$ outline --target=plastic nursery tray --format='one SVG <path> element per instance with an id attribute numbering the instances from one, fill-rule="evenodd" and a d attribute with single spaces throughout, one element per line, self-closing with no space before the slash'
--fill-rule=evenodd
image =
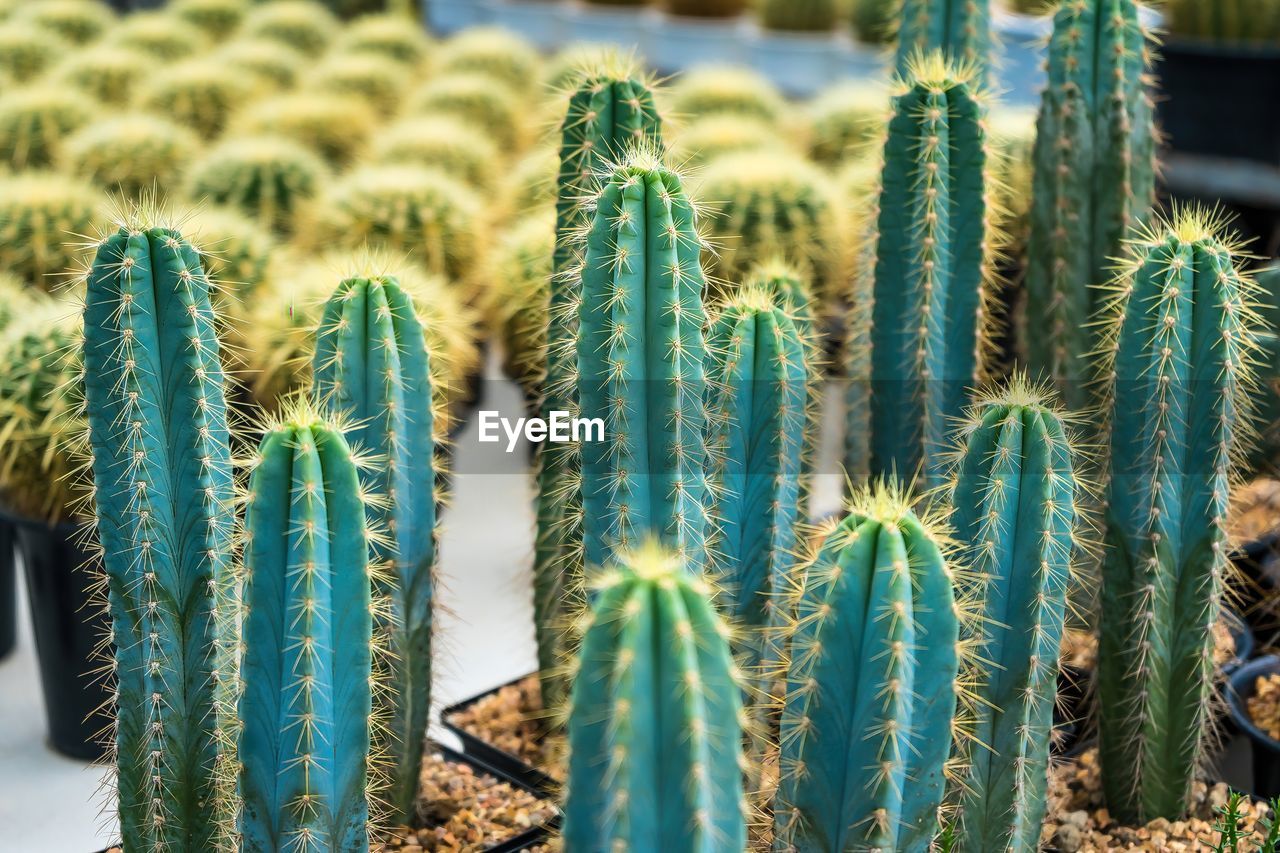
<path id="1" fill-rule="evenodd" d="M 485 849 L 482 853 L 519 853 L 547 840 L 559 823 L 558 813 L 547 823 L 535 826 Z M 446 760 L 450 762 L 469 765 L 486 774 L 540 797 L 546 797 L 545 793 L 530 786 L 497 768 L 491 766 L 485 762 L 439 744 L 433 744 L 432 748 Z M 97 853 L 108 853 L 119 848 L 107 847 Z"/>
<path id="2" fill-rule="evenodd" d="M 497 775 L 544 797 L 556 797 L 560 786 L 552 777 L 518 757 L 487 742 L 454 722 L 454 718 L 477 703 L 507 687 L 515 685 L 534 674 L 530 673 L 447 707 L 441 712 L 441 721 L 444 727 L 460 739 L 464 753 L 469 760 Z"/>

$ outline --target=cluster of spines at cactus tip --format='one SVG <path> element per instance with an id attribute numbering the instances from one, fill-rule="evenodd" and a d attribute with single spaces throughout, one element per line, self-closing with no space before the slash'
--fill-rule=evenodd
<path id="1" fill-rule="evenodd" d="M 652 82 L 636 70 L 635 64 L 608 53 L 587 63 L 574 74 L 561 131 L 560 162 L 557 183 L 555 234 L 545 347 L 542 412 L 565 411 L 576 417 L 580 411 L 576 390 L 578 314 L 583 291 L 578 273 L 584 246 L 581 234 L 590 222 L 589 200 L 607 177 L 609 164 L 621 159 L 634 146 L 660 146 L 662 124 L 653 99 Z M 579 449 L 572 445 L 547 445 L 540 455 L 537 547 L 535 554 L 534 581 L 539 663 L 547 703 L 559 702 L 565 686 L 553 673 L 560 669 L 565 652 L 561 640 L 566 629 L 570 604 L 576 597 L 574 574 L 581 573 L 582 535 L 582 497 L 578 488 Z"/>
<path id="2" fill-rule="evenodd" d="M 649 541 L 633 552 L 624 552 L 595 578 L 594 608 L 586 614 L 570 702 L 568 778 L 563 837 L 567 850 L 694 850 L 703 853 L 734 853 L 746 849 L 746 803 L 744 795 L 742 683 L 730 650 L 728 628 L 711 602 L 712 591 L 678 557 Z"/>
<path id="3" fill-rule="evenodd" d="M 676 173 L 663 165 L 659 151 L 640 147 L 613 168 L 592 204 L 579 273 L 582 279 L 577 342 L 576 384 L 580 411 L 604 418 L 605 441 L 583 442 L 578 478 L 583 507 L 583 560 L 588 569 L 607 565 L 614 550 L 634 548 L 651 535 L 673 550 L 696 572 L 704 569 L 707 496 L 705 462 L 705 313 L 701 300 L 706 281 L 699 261 L 704 245 L 697 231 L 697 213 Z"/>
<path id="4" fill-rule="evenodd" d="M 951 744 L 968 742 L 974 699 L 968 678 L 977 650 L 977 586 L 956 558 L 945 520 L 930 512 L 918 517 L 903 485 L 879 480 L 855 493 L 845 519 L 831 522 L 813 544 L 814 554 L 792 577 L 778 604 L 788 616 L 781 644 L 787 654 L 778 674 L 785 686 L 780 713 L 778 783 L 773 795 L 773 848 L 782 851 L 864 849 L 925 851 L 937 834 L 947 783 L 963 774 Z"/>
<path id="5" fill-rule="evenodd" d="M 1069 424 L 1047 390 L 1016 374 L 1005 386 L 981 393 L 967 412 L 957 435 L 952 481 L 945 490 L 956 537 L 967 565 L 979 587 L 982 606 L 980 657 L 984 664 L 974 684 L 977 695 L 968 770 L 963 780 L 958 834 L 964 850 L 1036 849 L 1045 811 L 1059 659 L 1075 555 L 1087 531 L 1081 508 L 1091 488 L 1077 474 L 1080 450 Z"/>
<path id="6" fill-rule="evenodd" d="M 383 635 L 373 627 L 389 619 L 385 599 L 376 592 L 389 580 L 374 553 L 386 545 L 383 533 L 370 523 L 370 509 L 380 503 L 362 484 L 361 471 L 375 464 L 345 440 L 352 426 L 343 418 L 323 413 L 303 394 L 291 400 L 280 417 L 263 425 L 265 434 L 254 459 L 244 500 L 246 507 L 243 553 L 243 640 L 242 689 L 237 705 L 240 808 L 236 825 L 236 850 L 366 851 L 383 814 L 388 734 L 380 708 L 385 707 L 387 652 Z"/>
<path id="7" fill-rule="evenodd" d="M 1241 471 L 1253 437 L 1252 400 L 1257 388 L 1253 367 L 1259 323 L 1254 304 L 1255 282 L 1239 271 L 1240 255 L 1217 214 L 1192 208 L 1176 209 L 1168 221 L 1155 221 L 1129 244 L 1129 257 L 1108 289 L 1102 314 L 1097 376 L 1106 424 L 1106 548 L 1103 556 L 1098 674 L 1101 768 L 1108 807 L 1121 821 L 1173 818 L 1184 812 L 1198 765 L 1208 748 L 1214 667 L 1212 632 L 1230 569 L 1226 523 L 1230 491 Z"/>
<path id="8" fill-rule="evenodd" d="M 375 560 L 386 567 L 391 580 L 380 592 L 388 599 L 389 618 L 376 627 L 387 636 L 389 688 L 382 696 L 385 706 L 380 709 L 392 734 L 386 746 L 391 786 L 388 803 L 397 823 L 412 820 L 418 792 L 430 701 L 436 531 L 437 484 L 434 434 L 439 398 L 433 392 L 430 361 L 423 324 L 415 311 L 413 298 L 394 275 L 370 272 L 343 278 L 326 304 L 317 332 L 313 371 L 315 391 L 325 408 L 351 421 L 349 439 L 377 456 L 380 464 L 364 474 L 365 488 L 383 499 L 372 510 L 377 528 L 385 529 L 385 544 L 374 542 Z"/>
<path id="9" fill-rule="evenodd" d="M 919 477 L 927 490 L 942 485 L 951 419 L 962 414 L 968 388 L 986 379 L 995 328 L 991 306 L 999 281 L 995 268 L 1001 242 L 996 228 L 993 180 L 988 167 L 991 156 L 984 128 L 985 94 L 973 67 L 948 62 L 939 52 L 915 58 L 906 77 L 899 82 L 885 146 L 875 234 L 875 261 L 865 267 L 856 302 L 850 325 L 850 430 L 869 429 L 869 439 L 853 441 L 852 447 L 868 447 L 869 462 L 850 460 L 852 471 L 868 465 L 873 476 Z"/>
<path id="10" fill-rule="evenodd" d="M 235 684 L 235 628 L 222 603 L 234 596 L 233 548 L 235 535 L 234 492 L 222 364 L 209 292 L 199 253 L 176 229 L 156 224 L 161 215 L 142 208 L 123 214 L 118 228 L 101 239 L 86 278 L 83 357 L 85 398 L 99 544 L 115 654 L 110 666 L 115 686 L 114 750 L 120 824 L 124 845 L 135 850 L 211 849 L 226 842 L 230 801 L 226 782 L 234 762 L 225 722 Z"/>
<path id="11" fill-rule="evenodd" d="M 1149 75 L 1149 49 L 1135 0 L 1081 0 L 1063 4 L 1056 13 L 1048 60 L 1049 82 L 1043 93 L 1034 152 L 1034 186 L 1026 284 L 1028 314 L 1044 325 L 1029 332 L 1027 342 L 1031 366 L 1054 379 L 1068 407 L 1076 409 L 1088 402 L 1089 355 L 1096 344 L 1096 327 L 1090 323 L 1100 304 L 1097 288 L 1111 278 L 1113 259 L 1123 254 L 1123 240 L 1129 229 L 1145 219 L 1155 197 L 1155 133 Z"/>

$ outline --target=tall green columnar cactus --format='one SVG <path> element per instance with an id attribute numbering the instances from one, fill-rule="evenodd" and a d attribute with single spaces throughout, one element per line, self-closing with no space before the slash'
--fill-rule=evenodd
<path id="1" fill-rule="evenodd" d="M 959 601 L 943 544 L 946 538 L 932 520 L 916 518 L 904 489 L 881 481 L 855 495 L 848 515 L 829 530 L 812 562 L 798 576 L 792 628 L 787 637 L 786 693 L 781 715 L 779 781 L 774 808 L 774 849 L 780 851 L 926 851 L 938 829 L 938 813 L 945 789 L 964 653 L 960 629 L 966 605 Z"/>
<path id="2" fill-rule="evenodd" d="M 115 651 L 116 726 L 114 739 L 119 818 L 124 847 L 133 851 L 206 851 L 222 843 L 226 800 L 218 783 L 226 764 L 221 701 L 235 678 L 232 648 L 236 642 L 214 608 L 233 585 L 234 493 L 223 375 L 208 282 L 197 250 L 174 229 L 153 223 L 150 213 L 137 212 L 101 241 L 87 279 L 84 314 L 84 388 L 95 491 L 94 499 Z"/>
<path id="3" fill-rule="evenodd" d="M 977 79 L 984 79 L 989 65 L 992 41 L 990 0 L 901 0 L 895 67 L 901 76 L 909 71 L 915 57 L 940 50 L 950 61 L 972 68 Z"/>
<path id="4" fill-rule="evenodd" d="M 959 455 L 950 496 L 952 520 L 968 566 L 982 582 L 985 637 L 980 658 L 984 661 L 974 726 L 970 768 L 965 778 L 960 836 L 961 850 L 1037 850 L 1045 808 L 1058 664 L 1077 523 L 1076 499 L 1081 490 L 1075 475 L 1073 440 L 1044 390 L 1016 376 L 1007 387 L 981 396 L 967 413 L 959 432 Z"/>
<path id="5" fill-rule="evenodd" d="M 1155 136 L 1152 105 L 1147 88 L 1149 53 L 1135 0 L 1076 0 L 1059 6 L 1049 47 L 1048 82 L 1042 96 L 1034 153 L 1033 199 L 1026 280 L 1028 326 L 1025 343 L 1031 369 L 1052 378 L 1068 408 L 1077 409 L 1088 401 L 1089 355 L 1097 345 L 1095 328 L 1090 323 L 1100 305 L 1097 287 L 1111 278 L 1112 259 L 1123 255 L 1122 241 L 1128 229 L 1146 217 L 1153 201 Z"/>
<path id="6" fill-rule="evenodd" d="M 705 567 L 707 505 L 705 426 L 706 354 L 702 297 L 706 284 L 699 257 L 703 246 L 696 229 L 696 213 L 685 194 L 680 177 L 662 165 L 657 155 L 641 148 L 616 167 L 597 198 L 581 267 L 582 291 L 577 345 L 578 401 L 583 416 L 604 420 L 604 439 L 582 442 L 580 485 L 583 507 L 583 554 L 588 573 L 610 562 L 615 550 L 633 548 L 652 535 L 677 553 L 693 573 Z"/>
<path id="7" fill-rule="evenodd" d="M 983 105 L 970 72 L 959 70 L 936 53 L 915 63 L 896 97 L 886 145 L 878 211 L 872 311 L 856 313 L 854 339 L 848 350 L 851 367 L 851 427 L 862 424 L 866 405 L 861 396 L 866 380 L 862 354 L 870 350 L 870 467 L 872 475 L 920 476 L 923 489 L 943 485 L 951 421 L 961 414 L 967 401 L 967 388 L 984 377 L 988 316 L 985 303 L 993 285 L 992 259 L 995 237 L 985 178 L 988 159 Z"/>
<path id="8" fill-rule="evenodd" d="M 580 72 L 561 127 L 560 167 L 557 182 L 555 242 L 550 290 L 542 412 L 578 411 L 575 386 L 578 309 L 582 284 L 574 272 L 580 261 L 580 234 L 591 218 L 583 203 L 595 190 L 599 172 L 608 163 L 621 158 L 633 144 L 660 141 L 661 124 L 647 80 L 617 57 L 607 57 L 599 65 Z M 546 445 L 540 454 L 538 515 L 534 578 L 534 597 L 539 666 L 543 676 L 544 703 L 557 704 L 563 699 L 565 686 L 556 674 L 564 660 L 563 637 L 568 621 L 571 575 L 581 572 L 581 498 L 575 489 L 579 452 L 571 445 Z"/>
<path id="9" fill-rule="evenodd" d="M 413 819 L 430 705 L 433 574 L 436 561 L 436 514 L 433 393 L 424 328 L 408 295 L 394 276 L 377 274 L 344 279 L 326 304 L 317 334 L 313 370 L 316 393 L 327 408 L 352 422 L 348 440 L 378 457 L 379 464 L 365 475 L 365 489 L 385 499 L 372 512 L 374 527 L 386 531 L 386 540 L 374 544 L 374 559 L 390 571 L 384 592 L 391 606 L 387 623 L 378 627 L 388 635 L 390 655 L 389 688 L 379 705 L 391 733 L 386 752 L 392 776 L 389 797 L 393 821 L 407 824 Z"/>
<path id="10" fill-rule="evenodd" d="M 708 357 L 707 447 L 710 460 L 712 503 L 708 545 L 710 568 L 722 596 L 721 607 L 743 630 L 739 651 L 749 677 L 761 675 L 767 629 L 777 626 L 770 606 L 777 601 L 797 548 L 798 501 L 809 391 L 805 345 L 793 321 L 768 290 L 751 289 L 731 298 L 712 323 L 707 343 Z"/>
<path id="11" fill-rule="evenodd" d="M 355 460 L 341 428 L 300 402 L 263 437 L 249 485 L 244 562 L 243 691 L 239 704 L 242 813 L 240 819 L 241 850 L 257 853 L 280 851 L 367 851 L 369 846 L 369 754 L 372 743 L 374 622 L 365 498 Z"/>
<path id="12" fill-rule="evenodd" d="M 601 576 L 598 597 L 582 642 L 568 716 L 569 758 L 563 836 L 566 851 L 667 850 L 694 853 L 739 853 L 746 848 L 743 784 L 741 689 L 727 639 L 727 629 L 709 600 L 709 592 L 680 559 L 650 544 L 636 552 L 620 554 L 617 565 Z"/>
<path id="13" fill-rule="evenodd" d="M 1103 559 L 1098 667 L 1100 754 L 1106 800 L 1112 813 L 1125 822 L 1177 817 L 1184 811 L 1207 736 L 1208 710 L 1213 694 L 1213 627 L 1229 565 L 1225 526 L 1230 487 L 1248 443 L 1257 316 L 1250 307 L 1253 284 L 1235 269 L 1234 247 L 1220 238 L 1218 224 L 1197 212 L 1180 211 L 1171 223 L 1157 225 L 1131 246 L 1132 261 L 1118 279 L 1107 307 L 1100 371 L 1109 431 L 1105 554 Z"/>

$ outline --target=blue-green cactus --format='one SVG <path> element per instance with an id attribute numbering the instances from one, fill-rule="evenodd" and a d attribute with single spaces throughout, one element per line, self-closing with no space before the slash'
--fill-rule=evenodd
<path id="1" fill-rule="evenodd" d="M 792 630 L 787 635 L 786 693 L 781 715 L 779 781 L 774 808 L 774 851 L 928 850 L 938 826 L 966 653 L 960 634 L 966 606 L 956 597 L 967 585 L 958 583 L 946 553 L 944 532 L 934 521 L 918 519 L 903 488 L 880 481 L 855 495 L 848 516 L 828 529 L 812 562 L 796 575 Z"/>
<path id="2" fill-rule="evenodd" d="M 1154 198 L 1156 136 L 1147 78 L 1151 58 L 1135 0 L 1086 0 L 1060 4 L 1049 48 L 1048 83 L 1042 95 L 1034 154 L 1033 200 L 1026 281 L 1028 327 L 1024 336 L 1031 368 L 1053 379 L 1069 408 L 1076 409 L 1088 402 L 1089 357 L 1096 345 L 1096 329 L 1090 322 L 1100 304 L 1097 287 L 1111 278 L 1112 259 L 1121 256 L 1128 229 L 1146 217 Z"/>
<path id="3" fill-rule="evenodd" d="M 948 491 L 953 523 L 966 562 L 981 584 L 984 630 L 973 742 L 963 793 L 959 836 L 961 850 L 1037 850 L 1045 811 L 1059 655 L 1077 534 L 1081 527 L 1077 504 L 1085 492 L 1076 477 L 1075 442 L 1045 391 L 1016 376 L 1007 386 L 980 396 L 961 424 L 954 482 Z"/>
<path id="4" fill-rule="evenodd" d="M 979 78 L 984 77 L 989 64 L 993 41 L 992 36 L 990 0 L 902 0 L 899 13 L 899 22 L 895 65 L 899 74 L 907 73 L 915 56 L 940 50 L 949 60 L 973 69 Z"/>
<path id="5" fill-rule="evenodd" d="M 124 846 L 131 851 L 206 851 L 223 844 L 229 802 L 221 785 L 229 762 L 222 720 L 234 682 L 234 637 L 215 605 L 233 588 L 234 492 L 223 374 L 208 281 L 198 251 L 176 230 L 153 222 L 151 213 L 138 211 L 127 216 L 116 231 L 101 239 L 87 279 L 84 313 L 83 380 L 95 488 L 94 501 L 112 628 L 116 715 L 114 745 L 120 826 Z"/>
<path id="6" fill-rule="evenodd" d="M 430 704 L 433 574 L 436 562 L 436 487 L 433 385 L 423 324 L 415 311 L 413 299 L 394 276 L 372 272 L 344 278 L 327 302 L 317 331 L 313 370 L 315 390 L 324 407 L 353 423 L 346 437 L 354 445 L 375 455 L 379 464 L 364 477 L 365 489 L 383 499 L 371 512 L 374 529 L 385 530 L 386 542 L 375 542 L 374 559 L 389 572 L 384 592 L 391 604 L 388 623 L 378 627 L 389 636 L 390 665 L 389 688 L 379 707 L 390 730 L 387 765 L 392 778 L 389 799 L 392 821 L 408 824 L 414 817 Z"/>
<path id="7" fill-rule="evenodd" d="M 243 686 L 239 704 L 239 784 L 243 801 L 239 829 L 241 850 L 262 853 L 281 851 L 368 851 L 369 789 L 373 705 L 374 619 L 365 500 L 357 466 L 341 429 L 301 402 L 269 430 L 261 442 L 249 484 L 244 561 Z"/>
<path id="8" fill-rule="evenodd" d="M 595 191 L 599 172 L 635 144 L 657 144 L 661 136 L 661 125 L 648 80 L 628 63 L 609 53 L 575 72 L 575 83 L 561 127 L 560 163 L 556 191 L 555 238 L 545 348 L 542 412 L 577 412 L 576 378 L 578 309 L 582 293 L 581 281 L 573 272 L 580 261 L 580 234 L 591 218 L 583 202 Z M 534 574 L 534 602 L 539 664 L 545 703 L 559 704 L 566 688 L 559 673 L 566 654 L 563 641 L 576 573 L 581 574 L 581 496 L 577 490 L 578 451 L 572 445 L 547 445 L 541 449 L 538 479 L 538 514 Z"/>
<path id="9" fill-rule="evenodd" d="M 772 613 L 797 550 L 798 496 L 804 446 L 810 376 L 806 368 L 805 344 L 793 321 L 771 291 L 760 288 L 745 291 L 731 298 L 714 319 L 708 337 L 708 392 L 706 442 L 710 465 L 711 511 L 708 537 L 709 565 L 720 594 L 720 607 L 743 630 L 738 649 L 749 679 L 760 677 L 766 657 L 765 641 L 769 629 L 779 624 Z"/>
<path id="10" fill-rule="evenodd" d="M 1184 812 L 1209 731 L 1208 714 L 1214 679 L 1212 627 L 1218 617 L 1225 577 L 1230 567 L 1225 527 L 1230 488 L 1248 445 L 1257 317 L 1251 306 L 1254 284 L 1237 271 L 1235 251 L 1211 216 L 1183 209 L 1170 222 L 1156 224 L 1131 245 L 1131 259 L 1113 285 L 1105 311 L 1099 373 L 1108 439 L 1107 500 L 1098 664 L 1100 756 L 1106 800 L 1111 813 L 1126 823 L 1178 817 Z"/>
<path id="11" fill-rule="evenodd" d="M 709 591 L 676 556 L 649 544 L 638 551 L 619 555 L 618 564 L 601 575 L 597 599 L 582 641 L 568 719 L 569 754 L 563 837 L 567 851 L 688 851 L 692 853 L 740 853 L 746 848 L 741 691 L 724 624 L 709 600 Z"/>
<path id="12" fill-rule="evenodd" d="M 699 257 L 703 247 L 696 229 L 696 215 L 678 175 L 662 165 L 656 153 L 641 148 L 615 168 L 597 198 L 581 267 L 582 288 L 577 345 L 578 406 L 586 416 L 604 419 L 604 440 L 582 442 L 580 486 L 583 506 L 583 554 L 588 571 L 608 564 L 616 549 L 631 549 L 652 535 L 675 551 L 692 571 L 701 572 L 705 566 L 706 505 L 705 394 L 706 390 L 703 293 L 706 284 Z"/>
<path id="13" fill-rule="evenodd" d="M 990 312 L 985 305 L 994 285 L 993 259 L 996 240 L 985 181 L 988 159 L 982 98 L 969 72 L 955 68 L 936 53 L 915 62 L 896 95 L 885 150 L 877 222 L 872 309 L 856 307 L 848 352 L 850 381 L 849 432 L 857 438 L 870 410 L 870 473 L 874 476 L 919 477 L 922 488 L 935 489 L 945 483 L 945 460 L 951 421 L 963 412 L 969 387 L 984 378 Z M 869 406 L 865 357 L 869 351 Z"/>

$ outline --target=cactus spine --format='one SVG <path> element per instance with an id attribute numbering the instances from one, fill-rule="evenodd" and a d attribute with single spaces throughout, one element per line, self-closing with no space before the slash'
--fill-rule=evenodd
<path id="1" fill-rule="evenodd" d="M 942 533 L 932 520 L 916 518 L 904 489 L 879 481 L 855 495 L 848 516 L 829 529 L 811 563 L 797 575 L 793 627 L 788 633 L 789 658 L 780 733 L 779 783 L 774 811 L 775 851 L 927 850 L 936 832 L 957 708 L 960 676 L 966 655 L 960 639 L 964 605 L 958 601 Z"/>
<path id="2" fill-rule="evenodd" d="M 1111 278 L 1112 259 L 1123 254 L 1122 241 L 1130 227 L 1145 218 L 1154 198 L 1154 133 L 1151 100 L 1146 90 L 1149 55 L 1135 0 L 1085 0 L 1062 4 L 1056 13 L 1049 51 L 1048 84 L 1042 95 L 1034 153 L 1033 198 L 1026 283 L 1028 316 L 1037 318 L 1040 325 L 1025 336 L 1031 368 L 1053 378 L 1068 408 L 1078 408 L 1088 401 L 1089 358 L 1097 342 L 1091 322 L 1099 306 L 1097 287 Z"/>
<path id="3" fill-rule="evenodd" d="M 940 50 L 948 60 L 973 70 L 974 78 L 980 80 L 986 76 L 992 44 L 990 0 L 902 0 L 900 13 L 895 65 L 899 74 L 908 73 L 918 56 Z"/>
<path id="4" fill-rule="evenodd" d="M 966 388 L 981 379 L 985 371 L 988 297 L 994 281 L 992 266 L 994 235 L 984 173 L 988 162 L 982 96 L 975 91 L 971 74 L 945 62 L 937 53 L 917 62 L 896 96 L 886 144 L 877 222 L 873 309 L 855 314 L 850 371 L 850 432 L 856 432 L 865 413 L 866 373 L 856 361 L 870 349 L 870 470 L 873 475 L 895 475 L 906 480 L 922 472 L 922 488 L 933 489 L 945 483 L 944 459 L 951 419 L 960 415 L 966 402 Z"/>
<path id="5" fill-rule="evenodd" d="M 555 240 L 550 287 L 542 411 L 579 411 L 576 391 L 578 316 L 583 287 L 575 272 L 581 247 L 580 235 L 591 219 L 582 202 L 595 190 L 594 182 L 604 165 L 638 143 L 658 143 L 662 126 L 647 82 L 614 58 L 606 57 L 598 66 L 581 70 L 561 127 L 560 167 L 557 182 Z M 537 538 L 534 573 L 534 599 L 539 665 L 543 678 L 544 703 L 555 703 L 563 696 L 564 686 L 551 673 L 557 671 L 564 658 L 563 640 L 574 575 L 581 572 L 581 497 L 575 481 L 580 459 L 572 445 L 547 445 L 540 454 Z"/>
<path id="6" fill-rule="evenodd" d="M 640 149 L 615 169 L 597 199 L 581 268 L 582 289 L 577 346 L 579 411 L 605 420 L 605 440 L 582 442 L 580 483 L 585 566 L 600 567 L 609 563 L 615 550 L 634 548 L 651 535 L 675 551 L 689 570 L 699 574 L 705 567 L 706 501 L 704 310 L 701 297 L 706 285 L 699 258 L 703 247 L 695 226 L 696 213 L 685 194 L 680 177 L 663 166 L 654 153 Z"/>
<path id="7" fill-rule="evenodd" d="M 980 690 L 983 700 L 975 704 L 974 742 L 986 746 L 972 750 L 964 791 L 960 839 L 962 850 L 1037 850 L 1045 809 L 1058 661 L 1078 518 L 1075 504 L 1080 490 L 1075 474 L 1073 440 L 1044 391 L 1016 376 L 1007 387 L 981 396 L 967 413 L 960 431 L 954 482 L 950 490 L 952 521 L 969 567 L 982 582 L 985 637 L 981 657 L 988 662 Z"/>
<path id="8" fill-rule="evenodd" d="M 282 850 L 317 851 L 368 851 L 368 795 L 373 699 L 373 609 L 366 510 L 355 459 L 340 429 L 301 403 L 267 433 L 261 443 L 250 482 L 246 520 L 243 691 L 239 704 L 240 790 L 243 798 L 239 849 L 261 853 Z"/>
<path id="9" fill-rule="evenodd" d="M 1250 306 L 1253 283 L 1234 268 L 1234 247 L 1219 238 L 1219 224 L 1199 212 L 1183 210 L 1134 241 L 1128 267 L 1117 280 L 1108 304 L 1099 378 L 1104 384 L 1104 410 L 1109 416 L 1109 462 L 1098 669 L 1101 768 L 1108 807 L 1123 822 L 1143 822 L 1160 817 L 1176 819 L 1184 810 L 1205 745 L 1208 707 L 1213 695 L 1212 626 L 1217 618 L 1228 562 L 1225 524 L 1230 488 L 1247 446 L 1256 316 Z"/>
<path id="10" fill-rule="evenodd" d="M 707 442 L 714 499 L 708 536 L 711 567 L 722 595 L 721 609 L 744 629 L 743 658 L 747 675 L 758 676 L 766 656 L 762 641 L 767 627 L 776 625 L 771 612 L 796 551 L 799 496 L 810 376 L 806 368 L 805 344 L 794 322 L 766 289 L 751 289 L 733 298 L 714 320 L 708 338 Z"/>
<path id="11" fill-rule="evenodd" d="M 344 279 L 326 304 L 317 334 L 313 371 L 316 392 L 328 408 L 352 420 L 349 440 L 379 457 L 378 470 L 367 475 L 364 488 L 386 500 L 373 511 L 375 528 L 386 530 L 387 543 L 374 543 L 374 560 L 390 568 L 386 593 L 390 603 L 390 619 L 380 628 L 390 634 L 390 691 L 382 698 L 391 735 L 388 747 L 392 786 L 389 799 L 395 822 L 407 824 L 413 819 L 430 705 L 433 576 L 436 559 L 436 494 L 433 393 L 425 331 L 410 297 L 392 275 L 371 275 Z"/>
<path id="12" fill-rule="evenodd" d="M 124 846 L 133 851 L 200 851 L 214 849 L 222 840 L 225 801 L 217 782 L 225 765 L 222 698 L 234 680 L 233 638 L 217 617 L 216 604 L 233 586 L 234 493 L 223 372 L 206 277 L 197 251 L 174 229 L 153 224 L 148 213 L 137 212 L 101 241 L 87 279 L 84 314 L 84 383 L 97 521 L 115 649 L 116 729 L 114 734 L 119 815 Z"/>
<path id="13" fill-rule="evenodd" d="M 620 555 L 618 564 L 602 576 L 597 601 L 583 638 L 570 706 L 568 785 L 563 836 L 566 850 L 676 850 L 703 853 L 738 853 L 746 848 L 742 774 L 742 723 L 741 694 L 724 624 L 708 600 L 708 591 L 679 559 L 650 544 L 636 552 Z"/>

